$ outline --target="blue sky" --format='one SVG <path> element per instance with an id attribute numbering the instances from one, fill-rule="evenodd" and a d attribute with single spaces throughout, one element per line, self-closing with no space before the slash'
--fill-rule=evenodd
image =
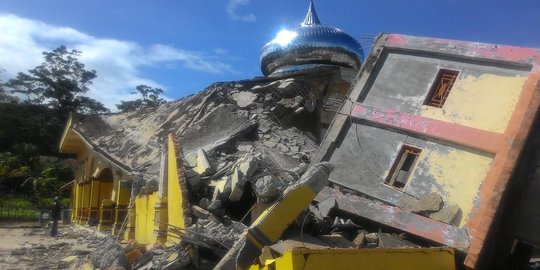
<path id="1" fill-rule="evenodd" d="M 50 50 L 62 45 L 83 51 L 81 61 L 98 72 L 98 77 L 89 95 L 101 101 L 113 110 L 118 101 L 135 98 L 128 94 L 140 83 L 163 88 L 168 98 L 175 99 L 198 91 L 216 81 L 240 80 L 260 76 L 259 57 L 261 47 L 281 29 L 298 25 L 303 20 L 308 4 L 307 0 L 286 1 L 282 0 L 265 1 L 261 0 L 167 0 L 100 0 L 84 1 L 62 0 L 47 1 L 39 0 L 1 0 L 0 5 L 0 67 L 3 71 L 0 77 L 4 81 L 18 72 L 28 70 L 41 62 L 41 51 Z M 499 0 L 396 0 L 374 1 L 344 0 L 315 0 L 316 9 L 323 24 L 341 28 L 365 45 L 369 45 L 369 39 L 381 32 L 387 32 L 540 48 L 540 0 L 505 1 Z"/>

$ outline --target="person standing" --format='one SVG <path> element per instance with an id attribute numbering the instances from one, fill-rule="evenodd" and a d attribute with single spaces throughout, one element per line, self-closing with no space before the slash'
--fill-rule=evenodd
<path id="1" fill-rule="evenodd" d="M 60 220 L 61 216 L 61 206 L 59 201 L 59 197 L 55 197 L 54 200 L 54 202 L 51 207 L 51 211 L 50 215 L 53 223 L 52 222 L 51 233 L 51 237 L 57 236 L 58 232 L 58 220 Z"/>

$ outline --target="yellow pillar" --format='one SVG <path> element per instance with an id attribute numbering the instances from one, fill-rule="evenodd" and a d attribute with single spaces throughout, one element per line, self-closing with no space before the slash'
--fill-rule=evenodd
<path id="1" fill-rule="evenodd" d="M 130 199 L 130 190 L 128 185 L 118 180 L 115 186 L 115 205 L 116 203 L 114 222 L 112 231 L 114 235 L 119 234 L 123 223 L 127 216 Z"/>
<path id="2" fill-rule="evenodd" d="M 130 199 L 134 202 L 130 202 L 130 205 L 127 210 L 128 218 L 124 235 L 124 239 L 126 240 L 135 239 L 135 230 L 136 212 L 137 208 L 136 210 L 135 197 Z"/>
<path id="3" fill-rule="evenodd" d="M 112 190 L 113 182 L 108 182 L 100 181 L 99 188 L 98 202 L 99 206 L 98 223 L 98 231 L 104 231 L 112 229 L 113 219 L 113 205 L 114 201 L 111 200 L 112 194 Z"/>
<path id="4" fill-rule="evenodd" d="M 101 203 L 100 209 L 99 212 L 99 218 L 98 231 L 107 231 L 111 229 L 112 228 L 113 220 L 113 203 L 115 202 L 109 199 L 103 199 Z"/>
<path id="5" fill-rule="evenodd" d="M 73 222 L 77 220 L 79 207 L 79 185 L 75 182 L 72 189 L 71 200 L 71 221 Z"/>
<path id="6" fill-rule="evenodd" d="M 167 197 L 161 199 L 161 201 L 156 202 L 154 206 L 155 211 L 154 226 L 154 235 L 159 242 L 164 243 L 167 241 L 168 219 Z"/>
<path id="7" fill-rule="evenodd" d="M 84 224 L 88 221 L 90 202 L 90 192 L 91 187 L 90 183 L 84 183 L 86 184 L 82 184 L 81 209 L 80 207 L 81 211 L 80 217 L 78 221 L 79 224 Z"/>
<path id="8" fill-rule="evenodd" d="M 100 182 L 96 180 L 92 180 L 90 186 L 90 192 L 89 209 L 89 213 L 88 217 L 87 224 L 88 225 L 96 224 L 98 222 L 99 202 L 99 188 Z"/>

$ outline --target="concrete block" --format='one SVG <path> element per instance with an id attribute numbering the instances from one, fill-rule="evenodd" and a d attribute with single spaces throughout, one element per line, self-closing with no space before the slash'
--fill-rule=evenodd
<path id="1" fill-rule="evenodd" d="M 429 217 L 435 220 L 436 220 L 449 224 L 459 225 L 460 220 L 455 220 L 458 216 L 460 214 L 461 210 L 458 205 L 445 204 L 440 211 L 433 213 L 430 214 Z"/>
<path id="2" fill-rule="evenodd" d="M 438 193 L 434 192 L 432 192 L 425 197 L 416 202 L 412 208 L 411 207 L 411 212 L 418 213 L 429 213 L 436 212 L 440 210 L 443 204 L 443 202 L 442 198 Z"/>
<path id="3" fill-rule="evenodd" d="M 204 176 L 210 175 L 210 174 L 214 172 L 214 170 L 208 158 L 207 157 L 206 153 L 203 149 L 199 149 L 197 152 L 197 164 L 195 168 L 195 170 L 199 175 Z"/>
<path id="4" fill-rule="evenodd" d="M 365 241 L 365 232 L 359 232 L 357 236 L 356 236 L 352 242 L 355 248 L 361 248 L 363 245 Z"/>
<path id="5" fill-rule="evenodd" d="M 234 202 L 240 200 L 243 194 L 245 182 L 246 182 L 246 178 L 243 172 L 238 168 L 236 168 L 233 173 L 231 177 L 231 192 L 229 196 L 229 200 Z"/>
<path id="6" fill-rule="evenodd" d="M 373 243 L 378 243 L 379 239 L 378 234 L 376 233 L 367 233 L 369 234 L 365 234 L 365 238 L 366 242 Z"/>
<path id="7" fill-rule="evenodd" d="M 333 209 L 337 208 L 338 206 L 337 202 L 335 198 L 329 198 L 319 203 L 317 206 L 318 209 L 320 214 L 324 217 L 328 217 L 330 213 Z"/>
<path id="8" fill-rule="evenodd" d="M 249 177 L 253 176 L 253 175 L 258 168 L 258 163 L 256 158 L 252 156 L 247 156 L 241 159 L 243 160 L 238 164 L 238 169 L 245 177 Z"/>

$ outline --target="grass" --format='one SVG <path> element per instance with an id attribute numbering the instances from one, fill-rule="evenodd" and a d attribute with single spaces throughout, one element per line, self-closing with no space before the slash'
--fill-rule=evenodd
<path id="1" fill-rule="evenodd" d="M 37 220 L 40 212 L 39 208 L 27 199 L 21 198 L 11 197 L 5 198 L 0 198 L 0 220 Z M 50 210 L 48 206 L 52 205 L 53 199 L 51 198 L 47 198 L 41 200 L 40 204 L 47 206 L 44 210 L 46 211 Z M 71 201 L 67 198 L 63 198 L 61 201 L 63 208 L 69 207 Z"/>

